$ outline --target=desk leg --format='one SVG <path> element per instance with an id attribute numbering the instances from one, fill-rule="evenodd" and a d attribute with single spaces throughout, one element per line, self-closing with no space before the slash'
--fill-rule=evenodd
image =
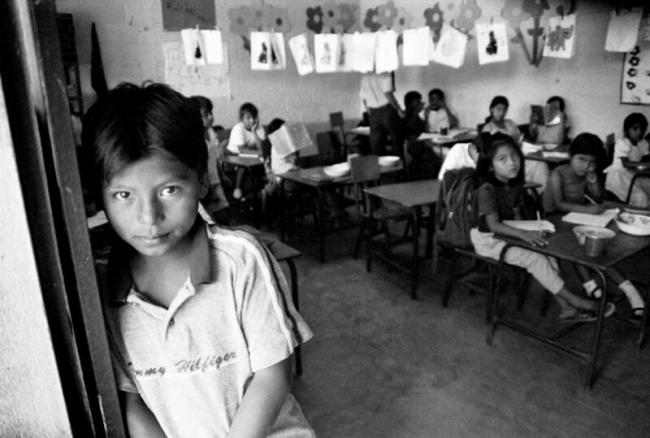
<path id="1" fill-rule="evenodd" d="M 298 285 L 297 272 L 295 264 L 291 258 L 286 260 L 290 271 L 292 300 L 297 311 L 299 311 L 299 302 Z M 302 368 L 301 351 L 301 347 L 300 345 L 295 348 L 295 357 L 296 375 L 301 376 L 303 371 Z"/>
<path id="2" fill-rule="evenodd" d="M 428 206 L 429 210 L 429 216 L 427 222 L 427 238 L 425 254 L 426 258 L 432 257 L 433 251 L 433 238 L 435 230 L 435 204 L 431 204 Z"/>
<path id="3" fill-rule="evenodd" d="M 413 266 L 412 279 L 411 298 L 416 300 L 417 296 L 417 285 L 418 281 L 420 264 L 419 249 L 419 243 L 421 212 L 421 207 L 415 207 L 413 210 L 413 218 L 414 222 L 413 227 Z"/>
<path id="4" fill-rule="evenodd" d="M 504 262 L 505 255 L 510 246 L 509 245 L 505 245 L 501 252 L 497 269 L 497 274 L 495 283 L 493 288 L 489 291 L 488 296 L 487 309 L 488 307 L 488 318 L 490 322 L 488 326 L 488 332 L 486 341 L 488 345 L 492 345 L 495 332 L 498 321 L 499 289 L 500 291 L 502 279 Z"/>
<path id="5" fill-rule="evenodd" d="M 324 198 L 323 193 L 320 187 L 316 187 L 315 189 L 317 193 L 318 205 L 318 212 L 316 220 L 316 231 L 318 235 L 319 253 L 320 262 L 323 263 L 325 260 L 325 225 L 326 221 L 324 217 Z"/>
<path id="6" fill-rule="evenodd" d="M 587 376 L 585 384 L 590 389 L 592 388 L 596 378 L 596 364 L 599 352 L 600 345 L 604 321 L 604 316 L 606 307 L 607 289 L 607 280 L 605 275 L 602 271 L 595 269 L 596 272 L 600 278 L 602 294 L 599 305 L 598 319 L 597 320 L 593 336 L 591 351 L 589 357 L 589 362 Z"/>

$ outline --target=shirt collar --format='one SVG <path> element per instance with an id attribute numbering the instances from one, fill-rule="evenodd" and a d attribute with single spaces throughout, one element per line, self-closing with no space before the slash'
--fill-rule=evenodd
<path id="1" fill-rule="evenodd" d="M 125 304 L 128 296 L 133 286 L 133 281 L 129 265 L 134 252 L 133 248 L 117 238 L 109 257 L 106 278 L 106 295 L 110 304 L 117 305 Z M 214 281 L 215 267 L 213 262 L 207 234 L 206 223 L 198 216 L 192 231 L 192 245 L 190 265 L 190 280 L 193 285 Z"/>

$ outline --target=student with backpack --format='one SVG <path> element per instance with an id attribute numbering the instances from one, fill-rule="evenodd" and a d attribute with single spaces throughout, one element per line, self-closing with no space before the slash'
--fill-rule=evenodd
<path id="1" fill-rule="evenodd" d="M 470 237 L 476 252 L 480 255 L 498 260 L 505 245 L 504 241 L 494 237 L 495 233 L 520 239 L 533 246 L 543 246 L 547 244 L 543 233 L 535 231 L 526 231 L 511 227 L 503 223 L 504 220 L 523 219 L 524 197 L 524 160 L 521 150 L 511 136 L 498 133 L 488 139 L 477 163 L 477 172 L 480 182 L 476 197 L 478 213 L 478 226 L 470 231 Z M 524 268 L 547 290 L 553 294 L 560 308 L 559 320 L 565 322 L 587 322 L 596 320 L 597 303 L 574 293 L 568 289 L 560 274 L 557 262 L 554 258 L 529 250 L 517 247 L 507 249 L 504 260 L 506 263 Z M 615 310 L 613 303 L 607 303 L 605 317 L 611 316 Z"/>

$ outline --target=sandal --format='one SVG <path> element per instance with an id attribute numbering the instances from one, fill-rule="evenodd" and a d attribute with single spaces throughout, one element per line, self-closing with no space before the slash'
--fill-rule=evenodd
<path id="1" fill-rule="evenodd" d="M 632 309 L 631 318 L 632 320 L 640 322 L 643 319 L 645 308 L 641 307 L 642 308 L 636 308 Z"/>
<path id="2" fill-rule="evenodd" d="M 591 310 L 579 309 L 577 307 L 575 312 L 572 316 L 561 318 L 558 320 L 563 323 L 582 323 L 593 322 L 597 320 L 598 316 L 597 311 Z M 615 312 L 616 308 L 614 304 L 607 301 L 604 315 L 605 319 L 609 317 Z"/>

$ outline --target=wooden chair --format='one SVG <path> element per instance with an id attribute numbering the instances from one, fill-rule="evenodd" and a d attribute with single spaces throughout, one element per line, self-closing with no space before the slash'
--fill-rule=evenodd
<path id="1" fill-rule="evenodd" d="M 342 146 L 342 151 L 344 156 L 348 155 L 347 154 L 347 146 L 345 130 L 343 113 L 339 111 L 340 112 L 334 112 L 329 114 L 330 124 L 330 129 L 336 133 L 339 138 L 340 145 Z"/>
<path id="2" fill-rule="evenodd" d="M 344 156 L 341 145 L 335 132 L 333 131 L 326 131 L 324 132 L 320 132 L 316 134 L 316 141 L 321 165 L 327 165 L 342 161 Z"/>
<path id="3" fill-rule="evenodd" d="M 411 221 L 412 213 L 410 209 L 396 206 L 392 207 L 376 199 L 372 199 L 364 192 L 365 188 L 379 185 L 381 174 L 377 155 L 368 155 L 366 156 L 356 156 L 350 158 L 350 167 L 356 211 L 360 219 L 359 230 L 353 253 L 354 258 L 358 257 L 362 241 L 367 240 L 367 261 L 366 268 L 369 273 L 371 268 L 372 241 L 374 237 L 384 233 L 386 250 L 394 244 L 390 231 L 389 224 L 393 222 L 406 221 Z M 406 241 L 405 236 L 399 241 Z M 371 206 L 371 202 L 376 203 Z"/>

